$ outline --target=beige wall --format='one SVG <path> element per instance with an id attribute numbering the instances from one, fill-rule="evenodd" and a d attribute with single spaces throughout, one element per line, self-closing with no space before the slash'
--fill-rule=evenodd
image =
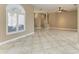
<path id="1" fill-rule="evenodd" d="M 77 19 L 78 19 L 77 23 L 78 33 L 79 31 L 79 6 L 78 4 L 77 13 Z"/>
<path id="2" fill-rule="evenodd" d="M 70 12 L 57 13 L 49 13 L 49 26 L 51 27 L 64 28 L 77 29 L 77 12 L 75 11 L 72 11 Z"/>
<path id="3" fill-rule="evenodd" d="M 26 28 L 25 32 L 15 33 L 17 34 L 6 35 L 6 5 L 0 5 L 0 41 L 8 40 L 14 38 L 15 38 L 22 35 L 28 34 L 34 32 L 34 18 L 33 9 L 31 5 L 22 5 L 24 8 L 26 12 L 26 18 L 25 22 L 26 24 Z"/>
<path id="4" fill-rule="evenodd" d="M 56 13 L 50 13 L 49 16 L 49 20 L 48 18 L 49 24 L 49 26 L 52 27 L 56 27 L 56 20 L 57 16 Z"/>

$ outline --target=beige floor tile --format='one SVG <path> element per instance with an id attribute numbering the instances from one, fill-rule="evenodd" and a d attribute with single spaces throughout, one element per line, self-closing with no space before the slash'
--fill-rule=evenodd
<path id="1" fill-rule="evenodd" d="M 70 31 L 66 31 L 54 30 L 36 30 L 35 34 L 30 36 L 19 39 L 13 42 L 8 43 L 4 45 L 0 46 L 0 53 L 4 53 L 15 54 L 74 54 L 79 53 L 79 37 L 77 32 Z"/>

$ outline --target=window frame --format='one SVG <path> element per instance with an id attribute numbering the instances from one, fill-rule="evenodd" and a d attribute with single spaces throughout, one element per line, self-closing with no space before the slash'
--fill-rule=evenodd
<path id="1" fill-rule="evenodd" d="M 8 13 L 9 11 L 6 10 L 6 34 L 9 35 L 18 33 L 26 31 L 25 30 L 25 21 L 26 17 L 25 19 L 25 13 L 21 13 L 17 14 L 16 12 L 17 16 L 17 20 L 16 31 L 14 32 L 8 32 Z M 18 16 L 20 15 L 24 15 L 24 25 L 23 23 L 24 27 L 24 30 L 19 31 L 18 28 L 18 19 L 19 21 Z M 10 12 L 10 13 L 11 13 L 12 12 Z"/>

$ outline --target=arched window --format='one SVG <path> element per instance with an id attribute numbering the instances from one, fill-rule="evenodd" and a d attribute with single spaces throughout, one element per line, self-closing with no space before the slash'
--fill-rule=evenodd
<path id="1" fill-rule="evenodd" d="M 8 34 L 17 33 L 17 32 L 21 32 L 25 31 L 25 12 L 24 8 L 20 5 L 15 5 L 17 4 L 14 5 L 10 4 L 12 5 L 7 5 L 6 10 L 6 21 L 7 19 L 6 23 L 7 21 L 6 25 L 7 24 L 6 28 L 8 29 L 6 29 Z"/>

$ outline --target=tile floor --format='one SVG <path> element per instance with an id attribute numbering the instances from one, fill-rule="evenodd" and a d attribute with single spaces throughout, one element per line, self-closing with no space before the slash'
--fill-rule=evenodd
<path id="1" fill-rule="evenodd" d="M 78 54 L 79 52 L 79 42 L 78 38 L 79 40 L 78 36 L 78 32 L 68 31 L 53 30 L 39 30 L 34 33 L 36 34 L 26 37 L 22 38 L 13 42 L 8 43 L 4 45 L 0 46 L 0 53 L 2 54 L 6 53 L 4 54 Z"/>

